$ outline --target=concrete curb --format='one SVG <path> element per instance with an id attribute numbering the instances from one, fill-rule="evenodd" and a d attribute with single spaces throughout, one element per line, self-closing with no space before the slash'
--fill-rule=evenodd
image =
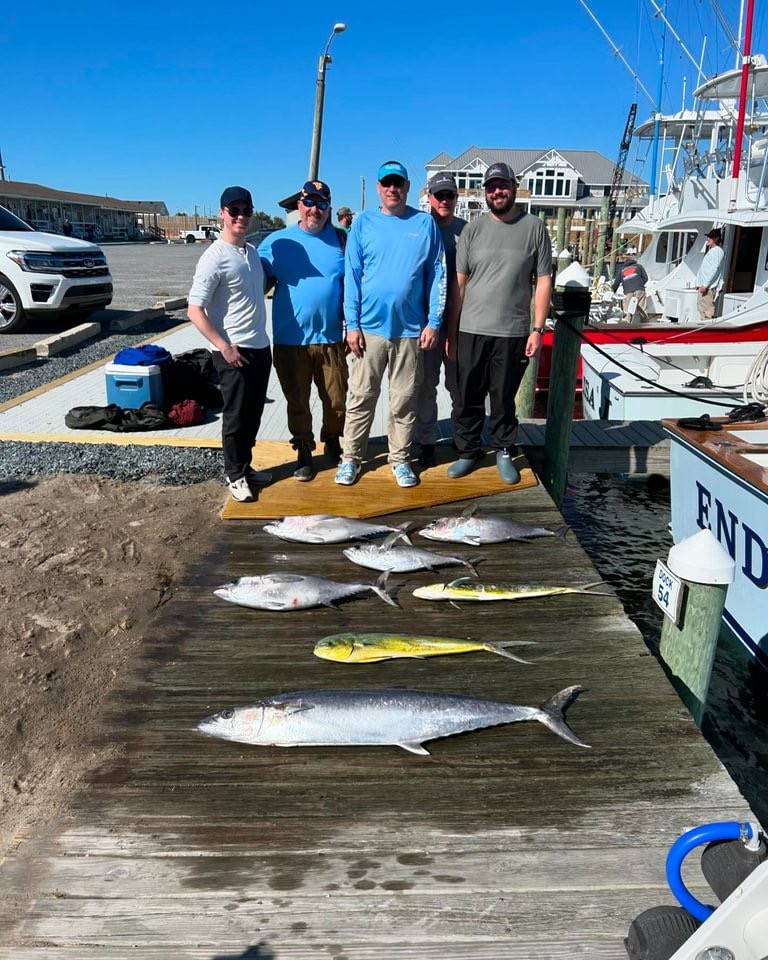
<path id="1" fill-rule="evenodd" d="M 5 370 L 36 362 L 38 358 L 35 347 L 18 347 L 0 351 L 0 369 Z"/>
<path id="2" fill-rule="evenodd" d="M 34 348 L 37 357 L 43 358 L 52 356 L 61 352 L 73 345 L 101 335 L 101 324 L 93 322 L 83 324 L 59 334 L 47 338 L 34 344 Z"/>
<path id="3" fill-rule="evenodd" d="M 132 313 L 127 314 L 126 316 L 117 318 L 111 321 L 108 329 L 112 332 L 120 332 L 139 325 L 148 320 L 158 318 L 165 313 L 164 308 L 153 307 Z"/>
<path id="4" fill-rule="evenodd" d="M 162 309 L 168 312 L 186 308 L 188 305 L 187 297 L 180 297 L 172 299 L 162 300 L 155 303 L 155 309 Z"/>

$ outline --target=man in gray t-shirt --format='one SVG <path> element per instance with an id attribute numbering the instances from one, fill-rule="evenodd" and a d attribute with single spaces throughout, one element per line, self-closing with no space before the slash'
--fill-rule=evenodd
<path id="1" fill-rule="evenodd" d="M 424 469 L 436 466 L 435 444 L 439 438 L 437 392 L 440 381 L 441 365 L 445 370 L 445 385 L 454 406 L 456 394 L 456 362 L 447 357 L 445 350 L 447 326 L 444 322 L 441 328 L 438 349 L 423 352 L 423 377 L 417 401 L 415 440 L 420 444 L 419 466 Z M 458 188 L 454 177 L 449 173 L 436 173 L 428 182 L 428 194 L 431 214 L 440 231 L 445 251 L 447 289 L 446 312 L 449 308 L 451 299 L 456 296 L 456 247 L 458 239 L 467 222 L 454 214 L 458 198 Z"/>
<path id="2" fill-rule="evenodd" d="M 448 469 L 448 477 L 459 478 L 473 471 L 482 458 L 481 435 L 484 423 L 486 396 L 490 401 L 488 428 L 500 475 L 505 483 L 518 483 L 519 473 L 512 459 L 519 454 L 514 444 L 517 427 L 515 397 L 530 358 L 538 353 L 550 305 L 552 282 L 551 245 L 544 224 L 515 204 L 517 185 L 513 170 L 505 163 L 495 163 L 486 170 L 484 183 L 488 213 L 469 223 L 460 236 L 457 248 L 457 296 L 448 312 L 448 356 L 457 358 L 457 399 L 454 412 L 454 439 L 460 458 Z M 534 326 L 530 331 L 530 304 L 534 298 Z"/>

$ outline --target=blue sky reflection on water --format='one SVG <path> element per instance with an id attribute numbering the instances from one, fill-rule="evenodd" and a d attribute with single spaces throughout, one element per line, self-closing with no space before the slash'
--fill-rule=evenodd
<path id="1" fill-rule="evenodd" d="M 663 615 L 651 597 L 651 582 L 656 559 L 666 559 L 673 542 L 668 528 L 670 517 L 670 495 L 668 482 L 663 477 L 652 477 L 648 480 L 630 479 L 604 474 L 571 474 L 563 508 L 564 516 L 600 574 L 617 592 L 627 613 L 636 624 L 651 652 L 657 655 Z M 740 643 L 721 639 L 716 655 L 702 732 L 728 770 L 764 827 L 768 826 L 768 674 L 751 660 Z"/>

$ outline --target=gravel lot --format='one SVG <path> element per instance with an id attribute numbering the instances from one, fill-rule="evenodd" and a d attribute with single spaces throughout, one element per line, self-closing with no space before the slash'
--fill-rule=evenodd
<path id="1" fill-rule="evenodd" d="M 204 244 L 115 245 L 105 247 L 115 283 L 115 297 L 112 309 L 95 313 L 92 320 L 102 322 L 103 333 L 97 338 L 75 346 L 63 353 L 18 369 L 0 372 L 0 404 L 46 384 L 91 363 L 112 357 L 118 350 L 160 335 L 182 322 L 186 316 L 185 310 L 175 311 L 120 333 L 108 333 L 108 321 L 122 312 L 142 310 L 153 306 L 158 300 L 186 296 L 197 261 L 204 251 Z M 222 477 L 221 455 L 219 450 L 103 444 L 3 442 L 0 446 L 0 475 L 9 480 L 65 473 L 97 475 L 119 480 L 134 480 L 146 477 L 160 484 L 185 485 Z M 45 325 L 35 325 L 22 335 L 0 337 L 0 349 L 23 343 L 28 346 L 62 329 L 48 320 Z"/>

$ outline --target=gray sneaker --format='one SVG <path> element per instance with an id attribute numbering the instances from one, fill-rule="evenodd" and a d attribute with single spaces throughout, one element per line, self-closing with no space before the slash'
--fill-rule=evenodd
<path id="1" fill-rule="evenodd" d="M 497 452 L 497 468 L 502 481 L 511 485 L 520 482 L 520 474 L 517 468 L 512 461 L 511 451 L 507 449 L 503 449 Z"/>
<path id="2" fill-rule="evenodd" d="M 271 484 L 273 479 L 273 474 L 269 472 L 257 471 L 249 467 L 246 470 L 245 477 L 249 484 L 253 484 L 255 486 L 265 486 Z"/>

